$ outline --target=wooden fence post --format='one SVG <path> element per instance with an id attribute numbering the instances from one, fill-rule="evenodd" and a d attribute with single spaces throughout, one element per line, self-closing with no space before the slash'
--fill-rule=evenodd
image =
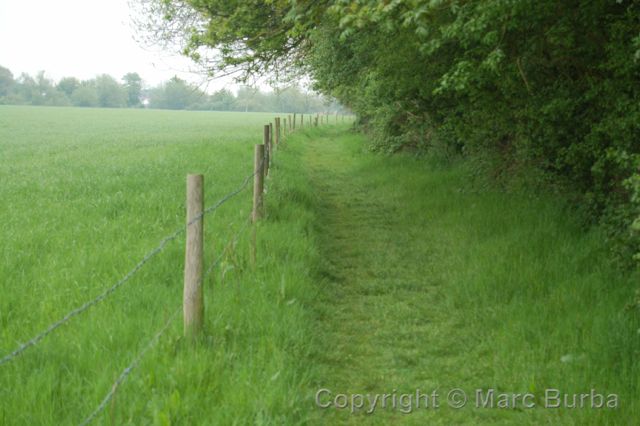
<path id="1" fill-rule="evenodd" d="M 289 130 L 292 130 L 292 117 L 290 113 L 288 116 L 288 122 Z"/>
<path id="2" fill-rule="evenodd" d="M 300 117 L 300 128 L 302 129 L 304 126 L 304 114 L 301 114 Z"/>
<path id="3" fill-rule="evenodd" d="M 275 120 L 275 145 L 278 146 L 280 142 L 280 117 L 276 117 Z"/>
<path id="4" fill-rule="evenodd" d="M 264 173 L 264 176 L 267 176 L 269 172 L 271 152 L 270 139 L 270 125 L 264 125 L 263 137 L 264 151 L 264 165 L 263 169 Z"/>
<path id="5" fill-rule="evenodd" d="M 269 145 L 270 157 L 274 156 L 273 155 L 274 147 L 274 127 L 273 123 L 269 123 L 270 136 L 269 141 L 270 147 Z"/>
<path id="6" fill-rule="evenodd" d="M 254 225 L 251 233 L 250 254 L 250 259 L 251 265 L 256 265 L 257 240 L 257 235 L 256 222 L 263 216 L 264 210 L 263 200 L 264 188 L 264 178 L 265 150 L 265 144 L 258 144 L 254 146 L 254 176 L 253 197 L 252 222 Z"/>
<path id="7" fill-rule="evenodd" d="M 188 174 L 187 179 L 187 195 L 186 200 L 187 220 L 184 277 L 183 303 L 184 325 L 184 333 L 185 337 L 193 338 L 200 334 L 202 330 L 204 317 L 204 305 L 202 285 L 203 269 L 203 216 L 204 204 L 203 175 L 195 174 Z"/>
<path id="8" fill-rule="evenodd" d="M 256 222 L 262 216 L 263 210 L 264 174 L 263 170 L 265 157 L 265 144 L 256 144 L 254 148 L 254 178 L 253 199 L 252 222 Z"/>
<path id="9" fill-rule="evenodd" d="M 294 113 L 293 116 L 293 130 L 297 129 L 296 128 L 296 113 Z"/>

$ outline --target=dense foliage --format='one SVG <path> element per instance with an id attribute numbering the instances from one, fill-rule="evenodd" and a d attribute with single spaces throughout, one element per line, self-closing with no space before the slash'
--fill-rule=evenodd
<path id="1" fill-rule="evenodd" d="M 535 176 L 535 181 L 553 182 L 581 196 L 578 200 L 590 217 L 604 219 L 620 246 L 638 253 L 638 219 L 640 208 L 640 2 L 629 0 L 560 1 L 544 0 L 326 0 L 322 1 L 278 0 L 226 1 L 212 0 L 142 0 L 154 16 L 155 35 L 180 41 L 183 51 L 213 71 L 280 72 L 278 64 L 293 65 L 312 76 L 317 89 L 347 105 L 359 115 L 361 125 L 372 134 L 376 149 L 392 152 L 403 149 L 433 150 L 445 155 L 460 154 L 473 158 L 474 164 L 505 182 L 516 176 Z"/>
<path id="2" fill-rule="evenodd" d="M 301 89 L 296 84 L 268 92 L 264 92 L 254 87 L 240 87 L 236 94 L 227 89 L 221 89 L 212 94 L 207 93 L 196 86 L 176 77 L 155 87 L 145 87 L 143 80 L 137 73 L 127 73 L 120 82 L 108 75 L 104 74 L 90 80 L 81 81 L 73 77 L 65 77 L 56 83 L 41 72 L 34 78 L 27 74 L 22 74 L 16 80 L 9 69 L 0 66 L 0 104 L 26 105 L 99 107 L 112 108 L 126 107 L 135 108 L 143 106 L 160 109 L 174 109 L 258 112 L 342 112 L 342 107 L 335 102 Z"/>

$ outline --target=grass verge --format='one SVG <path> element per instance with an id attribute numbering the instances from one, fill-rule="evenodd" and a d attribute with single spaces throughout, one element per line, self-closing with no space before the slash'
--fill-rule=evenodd
<path id="1" fill-rule="evenodd" d="M 639 275 L 618 270 L 610 263 L 603 236 L 598 230 L 584 231 L 579 220 L 556 198 L 487 190 L 471 193 L 465 164 L 443 166 L 407 155 L 383 156 L 366 153 L 364 137 L 336 130 L 308 131 L 304 163 L 318 199 L 317 227 L 324 282 L 314 309 L 319 346 L 313 356 L 320 372 L 311 393 L 323 387 L 332 391 L 321 400 L 328 404 L 336 394 L 396 394 L 439 391 L 441 409 L 381 409 L 367 415 L 366 409 L 315 409 L 317 423 L 380 424 L 632 424 L 640 414 L 637 356 L 640 350 L 638 311 L 624 309 L 633 298 Z M 476 407 L 476 389 L 508 395 L 531 393 L 535 408 L 527 408 L 521 401 L 506 408 Z M 617 409 L 592 408 L 590 397 L 573 409 L 573 395 L 588 394 L 593 390 L 601 395 L 618 394 Z M 464 409 L 449 409 L 445 397 L 452 388 L 464 389 L 469 399 Z M 547 388 L 569 395 L 568 408 L 544 408 Z"/>

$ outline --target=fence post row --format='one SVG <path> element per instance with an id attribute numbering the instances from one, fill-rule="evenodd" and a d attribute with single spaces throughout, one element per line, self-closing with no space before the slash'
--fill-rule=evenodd
<path id="1" fill-rule="evenodd" d="M 60 320 L 52 324 L 44 331 L 20 346 L 14 351 L 0 359 L 0 365 L 12 360 L 26 349 L 35 345 L 45 337 L 73 317 L 85 311 L 105 298 L 123 284 L 150 259 L 160 252 L 166 243 L 185 233 L 185 254 L 183 292 L 183 333 L 186 338 L 195 339 L 201 335 L 204 327 L 204 314 L 205 310 L 203 293 L 204 265 L 203 259 L 204 247 L 204 216 L 240 192 L 248 185 L 251 175 L 246 177 L 239 189 L 228 194 L 215 205 L 205 211 L 204 206 L 204 176 L 200 174 L 188 174 L 186 180 L 186 225 L 163 239 L 160 245 L 146 255 L 129 273 L 110 288 L 92 300 L 71 311 Z M 253 207 L 251 217 L 253 224 L 265 214 L 264 195 L 264 177 L 268 175 L 274 140 L 276 148 L 287 128 L 295 130 L 296 114 L 284 119 L 284 132 L 281 126 L 281 117 L 275 117 L 274 123 L 270 123 L 263 128 L 263 143 L 254 146 L 254 170 Z M 112 388 L 113 390 L 82 424 L 88 424 L 101 412 L 115 393 L 116 386 L 126 379 L 127 375 L 134 369 L 147 350 L 153 346 L 167 329 L 180 310 L 176 309 L 162 328 L 117 379 Z M 255 263 L 256 239 L 256 228 L 254 225 L 252 259 Z M 221 257 L 210 266 L 207 274 L 217 265 Z M 301 114 L 300 126 L 304 127 L 304 114 Z M 313 125 L 313 117 L 309 113 L 309 125 Z M 315 119 L 316 127 L 318 123 L 318 115 Z M 341 121 L 345 121 L 344 114 Z"/>
<path id="2" fill-rule="evenodd" d="M 270 147 L 269 145 L 270 157 L 271 159 L 272 157 L 274 141 L 274 127 L 273 123 L 269 123 L 270 136 L 269 141 Z"/>
<path id="3" fill-rule="evenodd" d="M 183 301 L 184 325 L 184 337 L 194 338 L 202 332 L 204 313 L 204 306 L 202 285 L 203 263 L 203 225 L 204 219 L 203 215 L 204 205 L 203 175 L 190 173 L 187 177 L 187 214 L 186 218 L 187 222 L 185 257 Z"/>
<path id="4" fill-rule="evenodd" d="M 270 143 L 269 139 L 270 133 L 270 125 L 264 125 L 263 132 L 264 157 L 264 166 L 263 168 L 264 176 L 267 176 L 269 172 L 270 158 L 271 153 L 270 152 Z"/>
<path id="5" fill-rule="evenodd" d="M 186 205 L 186 218 L 187 222 L 185 256 L 183 297 L 184 331 L 185 337 L 194 338 L 202 332 L 204 320 L 203 273 L 204 185 L 204 177 L 200 174 L 189 174 L 187 178 Z M 297 118 L 297 113 L 284 118 L 284 128 L 282 128 L 280 116 L 275 118 L 275 130 L 273 122 L 263 126 L 263 143 L 254 145 L 254 178 L 252 218 L 252 222 L 256 223 L 264 214 L 264 178 L 268 175 L 274 147 L 274 140 L 276 146 L 280 143 L 282 135 L 288 130 L 295 130 Z M 318 122 L 322 120 L 322 115 L 316 114 L 315 118 L 309 115 L 309 125 L 318 126 Z M 251 258 L 255 263 L 256 247 L 254 227 Z M 304 114 L 300 114 L 300 127 L 304 127 Z M 343 114 L 342 121 L 346 120 Z"/>
<path id="6" fill-rule="evenodd" d="M 254 182 L 253 199 L 252 222 L 256 222 L 262 215 L 263 200 L 264 180 L 264 173 L 262 169 L 264 167 L 265 151 L 265 144 L 256 144 L 254 148 Z"/>

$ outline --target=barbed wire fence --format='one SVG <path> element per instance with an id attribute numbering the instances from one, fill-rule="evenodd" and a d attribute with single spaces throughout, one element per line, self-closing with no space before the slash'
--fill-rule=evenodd
<path id="1" fill-rule="evenodd" d="M 111 387 L 109 391 L 100 403 L 79 426 L 84 426 L 89 424 L 102 413 L 116 393 L 118 388 L 126 379 L 129 375 L 140 363 L 144 357 L 159 341 L 161 336 L 168 330 L 172 323 L 181 311 L 181 307 L 173 312 L 159 330 L 141 351 L 136 356 L 133 360 L 120 374 Z M 235 245 L 241 234 L 248 226 L 251 222 L 251 216 L 249 216 L 234 234 L 221 251 L 219 255 L 212 261 L 202 277 L 201 284 L 220 263 L 231 246 Z"/>
<path id="2" fill-rule="evenodd" d="M 177 308 L 169 317 L 162 327 L 136 356 L 133 360 L 120 374 L 111 386 L 110 390 L 105 396 L 98 406 L 94 410 L 80 425 L 83 426 L 88 425 L 103 412 L 116 393 L 118 388 L 126 379 L 129 375 L 140 363 L 145 355 L 157 344 L 161 337 L 169 328 L 172 323 L 180 312 L 181 308 Z M 214 269 L 219 265 L 231 246 L 235 245 L 243 231 L 246 230 L 251 221 L 251 216 L 249 216 L 236 231 L 220 253 L 211 263 L 203 275 L 200 284 L 202 284 Z"/>
<path id="3" fill-rule="evenodd" d="M 119 385 L 123 383 L 132 371 L 139 365 L 146 353 L 156 345 L 160 338 L 169 328 L 171 324 L 182 310 L 179 308 L 172 313 L 162 327 L 147 344 L 137 355 L 133 360 L 120 374 L 116 380 L 111 386 L 110 390 L 92 413 L 79 424 L 82 426 L 87 425 L 93 421 L 106 407 L 115 394 Z"/>
<path id="4" fill-rule="evenodd" d="M 144 255 L 140 261 L 119 280 L 95 297 L 70 311 L 60 319 L 54 322 L 26 342 L 19 344 L 17 348 L 0 358 L 0 366 L 15 360 L 28 349 L 37 345 L 46 337 L 60 327 L 110 296 L 130 280 L 150 261 L 163 251 L 166 246 L 188 230 L 190 226 L 195 224 L 236 196 L 249 186 L 250 181 L 254 179 L 254 187 L 259 184 L 261 190 L 258 194 L 254 188 L 253 212 L 243 222 L 217 256 L 202 275 L 200 279 L 199 286 L 220 263 L 231 247 L 235 247 L 242 232 L 262 215 L 256 213 L 256 208 L 262 208 L 262 196 L 265 191 L 262 183 L 263 175 L 267 175 L 272 158 L 274 134 L 276 147 L 284 135 L 295 131 L 295 113 L 293 124 L 290 115 L 288 125 L 285 117 L 284 129 L 281 127 L 280 118 L 276 118 L 275 133 L 272 124 L 265 126 L 264 141 L 260 150 L 256 149 L 256 153 L 263 153 L 262 158 L 254 163 L 254 172 L 246 176 L 240 185 L 187 222 L 185 226 L 178 228 L 161 240 L 159 244 Z M 139 365 L 147 353 L 154 347 L 169 328 L 180 312 L 181 307 L 172 312 L 162 326 L 136 355 L 128 366 L 122 371 L 98 406 L 82 421 L 81 426 L 88 425 L 102 413 L 116 393 L 118 388 Z M 319 115 L 314 123 L 317 127 Z M 301 115 L 301 129 L 304 122 Z"/>
<path id="5" fill-rule="evenodd" d="M 0 359 L 0 366 L 13 360 L 29 348 L 37 344 L 58 328 L 66 323 L 74 317 L 86 311 L 106 298 L 131 279 L 142 267 L 163 250 L 168 243 L 174 240 L 184 233 L 188 227 L 201 220 L 207 215 L 215 211 L 228 201 L 242 192 L 258 171 L 253 171 L 255 172 L 245 177 L 240 186 L 226 195 L 192 219 L 184 226 L 179 228 L 161 240 L 159 244 L 145 255 L 131 270 L 112 286 L 105 290 L 93 299 L 70 311 L 59 320 L 51 324 L 42 331 Z"/>

